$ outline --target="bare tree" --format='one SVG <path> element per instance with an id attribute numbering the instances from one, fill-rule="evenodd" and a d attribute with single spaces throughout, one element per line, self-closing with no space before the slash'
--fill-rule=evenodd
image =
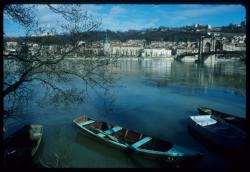
<path id="1" fill-rule="evenodd" d="M 43 45 L 43 41 L 37 46 L 32 46 L 29 39 L 32 33 L 41 33 L 48 32 L 47 28 L 43 27 L 40 27 L 34 11 L 35 7 L 19 5 L 8 5 L 4 7 L 4 14 L 25 27 L 27 31 L 26 35 L 22 40 L 21 45 L 16 49 L 16 53 L 4 53 L 4 59 L 6 61 L 4 68 L 4 88 L 3 92 L 4 102 L 8 99 L 12 99 L 11 101 L 22 98 L 27 100 L 31 90 L 28 87 L 31 82 L 39 82 L 48 89 L 53 91 L 52 99 L 55 101 L 62 99 L 67 102 L 83 101 L 89 87 L 91 88 L 98 86 L 107 89 L 107 84 L 112 84 L 112 79 L 108 74 L 109 70 L 107 66 L 115 61 L 113 58 L 105 56 L 101 58 L 89 53 L 84 52 L 84 56 L 79 61 L 69 60 L 72 56 L 77 54 L 82 47 L 77 38 L 80 33 L 87 32 L 98 29 L 102 21 L 89 14 L 87 10 L 83 10 L 80 5 L 69 5 L 57 7 L 52 5 L 47 5 L 46 7 L 55 13 L 61 16 L 65 20 L 60 23 L 67 32 L 63 32 L 68 36 L 67 44 L 63 45 Z M 81 87 L 85 89 L 79 93 L 79 90 L 70 88 L 65 90 L 57 82 L 64 82 L 74 77 L 81 79 L 85 84 Z M 18 66 L 12 75 L 8 70 L 13 67 L 9 62 L 16 63 Z M 10 110 L 13 109 L 14 104 L 11 108 L 4 109 L 6 118 L 10 117 Z M 75 64 L 77 68 L 73 65 L 70 67 L 63 67 L 64 63 Z M 50 29 L 50 33 L 52 32 L 56 33 L 55 28 Z M 43 39 L 44 43 L 47 39 Z"/>
<path id="2" fill-rule="evenodd" d="M 14 5 L 6 5 L 4 8 L 5 15 L 7 15 L 13 20 L 26 28 L 29 28 L 35 25 L 33 24 L 36 24 L 36 18 L 34 14 L 32 8 L 35 6 L 25 7 L 20 5 L 16 5 L 12 4 Z"/>

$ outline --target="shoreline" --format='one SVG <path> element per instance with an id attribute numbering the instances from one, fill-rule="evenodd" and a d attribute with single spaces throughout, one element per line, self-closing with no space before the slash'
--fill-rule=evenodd
<path id="1" fill-rule="evenodd" d="M 64 60 L 106 60 L 108 59 L 122 61 L 140 61 L 138 62 L 153 60 L 160 60 L 171 61 L 175 61 L 175 60 L 174 56 L 170 57 L 153 57 L 148 58 L 134 57 L 117 57 L 119 58 L 113 57 L 105 57 L 93 58 L 75 57 L 65 57 Z M 241 61 L 240 58 L 216 58 L 214 62 L 230 62 Z M 186 63 L 194 63 L 195 59 L 193 58 L 189 58 L 181 60 L 181 62 Z M 7 59 L 5 58 L 2 60 L 7 61 L 19 61 L 13 58 L 11 58 Z"/>

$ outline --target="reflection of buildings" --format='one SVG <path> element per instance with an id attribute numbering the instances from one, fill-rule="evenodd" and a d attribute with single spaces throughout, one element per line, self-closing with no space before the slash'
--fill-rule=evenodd
<path id="1" fill-rule="evenodd" d="M 227 86 L 227 84 L 232 85 L 236 84 L 232 80 L 238 80 L 238 76 L 236 75 L 238 68 L 231 66 L 235 64 L 221 65 L 217 64 L 214 66 L 207 66 L 198 64 L 188 63 L 183 64 L 175 61 L 170 61 L 162 59 L 150 59 L 144 60 L 139 63 L 138 61 L 134 60 L 130 60 L 126 60 L 118 61 L 118 65 L 115 67 L 113 71 L 129 72 L 127 73 L 132 74 L 140 73 L 144 76 L 152 81 L 159 83 L 167 82 L 176 83 L 187 86 L 193 88 L 203 88 L 205 89 L 213 87 L 214 85 Z M 231 78 L 230 81 L 224 78 Z M 227 82 L 232 82 L 230 84 Z M 239 75 L 242 76 L 242 74 Z"/>
<path id="2" fill-rule="evenodd" d="M 123 60 L 116 62 L 119 63 L 115 66 L 113 66 L 114 71 L 122 71 L 132 73 L 136 73 L 141 72 L 144 74 L 149 74 L 149 75 L 153 74 L 168 76 L 172 75 L 171 74 L 171 66 L 173 62 L 173 61 L 166 60 L 162 59 L 155 59 L 153 60 L 149 59 L 138 62 L 137 60 L 133 60 L 127 59 L 125 60 Z"/>
<path id="3" fill-rule="evenodd" d="M 213 68 L 209 68 L 212 70 L 209 70 L 208 68 L 200 66 L 201 65 L 197 65 L 196 67 L 196 71 L 194 71 L 198 74 L 195 75 L 195 77 L 198 82 L 197 84 L 204 88 L 205 90 L 210 87 L 214 84 L 214 72 Z"/>
<path id="4" fill-rule="evenodd" d="M 199 64 L 189 63 L 182 63 L 174 61 L 170 61 L 165 59 L 149 59 L 138 62 L 137 60 L 129 59 L 125 59 L 117 62 L 117 64 L 112 66 L 112 71 L 115 73 L 125 73 L 129 75 L 134 75 L 137 77 L 142 77 L 151 82 L 153 82 L 159 86 L 164 86 L 168 85 L 175 84 L 183 86 L 190 88 L 197 89 L 205 91 L 210 88 L 219 87 L 223 87 L 232 89 L 236 90 L 240 90 L 244 89 L 245 83 L 245 75 L 246 73 L 245 68 L 242 64 L 232 63 L 219 63 L 212 66 L 208 66 Z M 81 65 L 85 65 L 83 60 L 82 64 L 78 60 L 69 60 L 70 67 L 74 68 L 77 70 L 81 68 Z M 62 67 L 67 66 L 66 64 Z"/>

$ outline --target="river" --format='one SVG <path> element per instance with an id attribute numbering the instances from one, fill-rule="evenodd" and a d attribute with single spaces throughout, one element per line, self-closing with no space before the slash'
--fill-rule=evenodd
<path id="1" fill-rule="evenodd" d="M 230 163 L 216 153 L 208 149 L 196 139 L 191 136 L 187 128 L 187 120 L 189 116 L 197 114 L 196 108 L 200 105 L 209 107 L 243 117 L 245 117 L 246 107 L 246 90 L 245 86 L 246 78 L 246 71 L 245 64 L 240 62 L 219 62 L 212 65 L 204 65 L 192 63 L 185 63 L 162 59 L 147 59 L 140 61 L 127 59 L 118 61 L 118 63 L 112 67 L 112 74 L 115 79 L 112 87 L 106 91 L 100 88 L 88 91 L 88 97 L 86 102 L 76 103 L 66 105 L 58 103 L 56 104 L 51 103 L 43 97 L 47 92 L 39 83 L 33 83 L 32 88 L 33 92 L 32 99 L 27 103 L 21 104 L 22 109 L 18 114 L 23 120 L 17 123 L 38 123 L 44 125 L 44 135 L 41 146 L 35 157 L 37 161 L 41 161 L 51 166 L 55 166 L 56 162 L 55 156 L 59 157 L 61 167 L 97 168 L 158 167 L 162 167 L 162 164 L 136 156 L 128 155 L 85 136 L 73 125 L 73 119 L 84 114 L 94 118 L 115 124 L 178 144 L 205 153 L 206 156 L 196 165 L 199 168 L 224 168 Z M 81 87 L 82 81 L 75 79 L 65 85 L 77 88 Z M 11 129 L 18 124 L 11 119 L 6 122 Z"/>

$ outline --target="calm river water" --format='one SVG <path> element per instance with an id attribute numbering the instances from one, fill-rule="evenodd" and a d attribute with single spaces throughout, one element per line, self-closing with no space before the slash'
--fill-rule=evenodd
<path id="1" fill-rule="evenodd" d="M 212 66 L 202 65 L 191 63 L 184 63 L 162 59 L 156 59 L 152 60 L 144 60 L 140 62 L 136 60 L 121 60 L 112 69 L 115 79 L 114 86 L 107 91 L 101 89 L 89 90 L 89 95 L 87 101 L 83 103 L 70 104 L 66 106 L 63 104 L 44 103 L 46 99 L 40 99 L 46 92 L 39 84 L 33 83 L 34 92 L 33 99 L 27 104 L 23 104 L 20 114 L 24 123 L 32 122 L 44 125 L 44 137 L 40 148 L 35 158 L 51 166 L 55 166 L 56 162 L 55 158 L 55 154 L 59 156 L 61 167 L 99 168 L 128 167 L 162 167 L 162 164 L 136 156 L 131 156 L 89 138 L 80 133 L 78 129 L 73 125 L 73 119 L 84 114 L 86 114 L 97 119 L 115 124 L 156 137 L 203 152 L 207 155 L 197 164 L 197 168 L 222 168 L 226 167 L 231 163 L 226 160 L 216 153 L 208 149 L 201 143 L 191 136 L 187 128 L 187 120 L 189 116 L 197 114 L 196 108 L 200 105 L 206 106 L 243 117 L 245 117 L 246 102 L 245 87 L 246 75 L 245 64 L 240 62 L 218 62 Z M 81 81 L 76 79 L 69 84 L 75 87 L 81 87 Z M 12 120 L 7 121 L 10 129 L 16 125 Z"/>

